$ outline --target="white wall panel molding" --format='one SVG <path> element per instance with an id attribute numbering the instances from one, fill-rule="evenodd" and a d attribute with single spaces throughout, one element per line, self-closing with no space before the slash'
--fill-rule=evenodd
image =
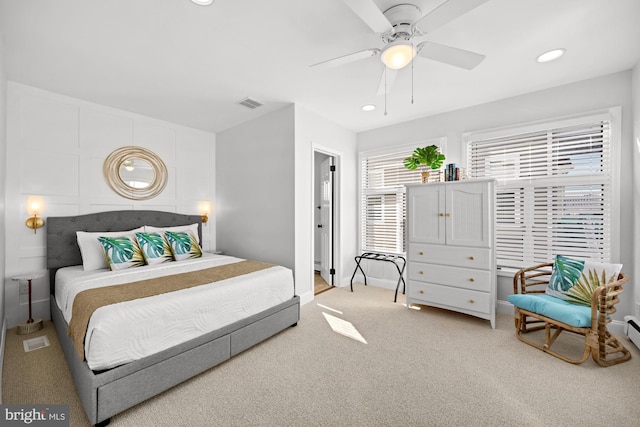
<path id="1" fill-rule="evenodd" d="M 91 194 L 92 197 L 103 197 L 107 198 L 116 196 L 115 194 L 108 185 L 104 177 L 103 168 L 103 164 L 106 157 L 98 157 L 88 156 L 81 161 L 79 174 L 84 178 L 80 182 L 80 190 L 81 194 Z"/>
<path id="2" fill-rule="evenodd" d="M 46 256 L 46 245 L 41 244 L 37 244 L 33 246 L 24 246 L 20 248 L 20 253 L 19 255 L 21 259 L 34 258 L 40 258 Z"/>
<path id="3" fill-rule="evenodd" d="M 26 305 L 22 303 L 17 284 L 10 279 L 14 275 L 46 269 L 46 226 L 35 234 L 23 224 L 27 218 L 27 201 L 30 196 L 39 196 L 43 202 L 43 217 L 64 216 L 115 210 L 141 210 L 145 209 L 194 214 L 200 213 L 200 203 L 207 200 L 212 206 L 209 224 L 203 228 L 205 249 L 215 248 L 215 135 L 210 133 L 57 94 L 12 82 L 7 83 L 7 104 L 6 225 L 5 276 L 4 280 L 5 306 L 8 327 L 12 327 L 26 318 Z M 134 201 L 120 197 L 109 188 L 104 179 L 103 164 L 106 157 L 114 150 L 123 146 L 139 146 L 149 149 L 161 157 L 168 169 L 169 178 L 165 190 L 152 200 Z M 34 283 L 34 310 L 38 316 L 49 318 L 47 277 Z"/>
<path id="4" fill-rule="evenodd" d="M 143 122 L 134 124 L 133 141 L 134 145 L 144 147 L 152 151 L 160 157 L 168 168 L 175 166 L 176 150 L 176 130 L 170 128 L 150 123 Z"/>
<path id="5" fill-rule="evenodd" d="M 27 195 L 79 196 L 79 159 L 77 154 L 60 152 L 56 153 L 24 150 L 22 154 L 21 162 L 21 174 L 20 181 L 22 194 Z"/>
<path id="6" fill-rule="evenodd" d="M 119 204 L 99 203 L 94 203 L 88 202 L 90 203 L 86 203 L 85 207 L 82 212 L 82 214 L 89 213 L 98 213 L 108 211 L 120 210 L 124 211 L 131 210 L 132 212 L 136 208 L 130 204 Z"/>
<path id="7" fill-rule="evenodd" d="M 80 148 L 83 155 L 104 159 L 113 151 L 120 147 L 133 145 L 133 134 L 134 120 L 129 117 L 124 117 L 102 111 L 97 111 L 93 109 L 84 108 L 80 110 L 79 135 Z"/>
<path id="8" fill-rule="evenodd" d="M 22 133 L 23 143 L 26 148 L 33 148 L 49 152 L 76 152 L 78 148 L 78 118 L 79 110 L 77 106 L 47 97 L 31 94 L 22 97 Z"/>

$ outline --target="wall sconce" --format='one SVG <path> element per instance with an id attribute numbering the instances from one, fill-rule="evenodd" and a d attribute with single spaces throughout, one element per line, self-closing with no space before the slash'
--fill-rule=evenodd
<path id="1" fill-rule="evenodd" d="M 25 224 L 29 228 L 33 229 L 35 235 L 38 228 L 44 227 L 45 221 L 37 215 L 41 213 L 42 206 L 41 202 L 37 200 L 31 200 L 28 204 L 28 211 L 32 216 L 26 220 Z"/>
<path id="2" fill-rule="evenodd" d="M 208 222 L 209 218 L 208 216 L 210 211 L 210 206 L 209 202 L 204 202 L 200 204 L 200 210 L 202 218 L 202 223 L 206 224 Z"/>

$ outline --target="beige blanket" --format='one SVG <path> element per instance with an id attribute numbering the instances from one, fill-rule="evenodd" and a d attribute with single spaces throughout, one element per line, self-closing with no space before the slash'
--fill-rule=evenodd
<path id="1" fill-rule="evenodd" d="M 235 263 L 184 273 L 127 283 L 85 290 L 77 294 L 73 303 L 71 319 L 68 332 L 74 343 L 74 347 L 81 360 L 84 360 L 84 340 L 90 318 L 94 311 L 103 306 L 175 291 L 212 283 L 269 268 L 275 265 L 257 261 L 246 260 Z"/>

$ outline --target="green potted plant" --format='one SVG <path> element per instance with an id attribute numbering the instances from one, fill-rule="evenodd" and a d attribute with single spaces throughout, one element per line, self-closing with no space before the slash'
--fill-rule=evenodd
<path id="1" fill-rule="evenodd" d="M 428 182 L 429 174 L 430 170 L 436 170 L 441 168 L 445 160 L 445 155 L 441 153 L 436 145 L 432 145 L 425 147 L 419 147 L 414 150 L 411 157 L 404 159 L 404 165 L 407 169 L 414 170 L 421 166 L 422 170 L 422 182 L 424 183 Z"/>

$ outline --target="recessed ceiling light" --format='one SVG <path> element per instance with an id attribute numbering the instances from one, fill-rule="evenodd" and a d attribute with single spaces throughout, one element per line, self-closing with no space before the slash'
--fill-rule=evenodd
<path id="1" fill-rule="evenodd" d="M 540 63 L 544 63 L 553 61 L 559 58 L 564 55 L 565 51 L 566 50 L 561 48 L 559 49 L 555 49 L 544 53 L 540 55 L 536 58 L 536 61 Z"/>
<path id="2" fill-rule="evenodd" d="M 206 6 L 212 4 L 214 0 L 190 0 L 194 3 L 202 6 Z"/>
<path id="3" fill-rule="evenodd" d="M 376 106 L 372 104 L 368 104 L 361 107 L 363 111 L 369 112 L 375 110 Z"/>

